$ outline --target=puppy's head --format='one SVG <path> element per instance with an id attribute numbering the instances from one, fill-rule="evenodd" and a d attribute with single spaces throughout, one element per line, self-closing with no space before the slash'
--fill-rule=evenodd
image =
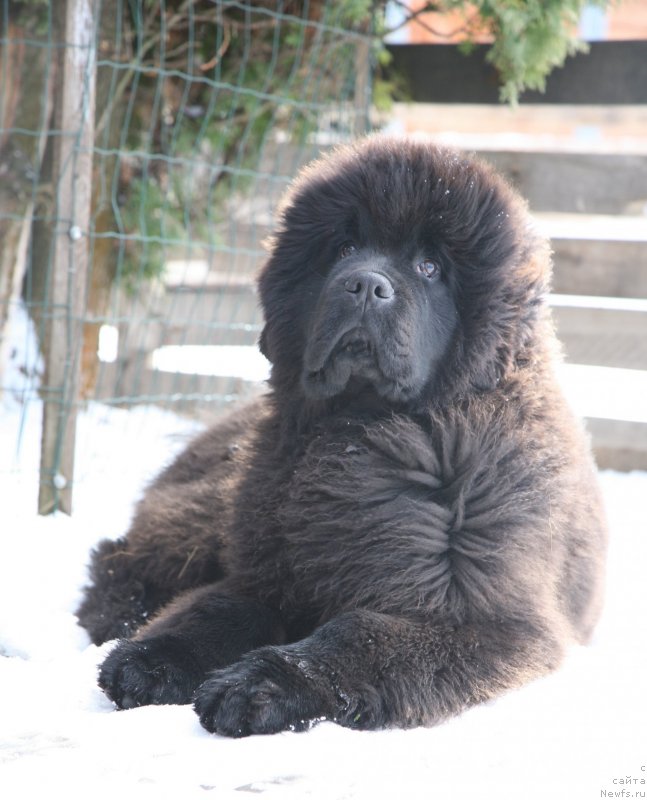
<path id="1" fill-rule="evenodd" d="M 440 392 L 453 394 L 493 386 L 527 343 L 550 272 L 545 250 L 529 228 L 524 204 L 487 166 L 449 150 L 422 143 L 376 136 L 335 152 L 305 169 L 288 195 L 270 256 L 258 283 L 266 320 L 260 346 L 273 364 L 273 385 L 318 400 L 364 392 L 396 405 L 422 401 Z"/>

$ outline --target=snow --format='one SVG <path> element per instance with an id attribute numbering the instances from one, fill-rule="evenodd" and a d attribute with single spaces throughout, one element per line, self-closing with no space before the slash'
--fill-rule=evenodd
<path id="1" fill-rule="evenodd" d="M 603 792 L 647 792 L 646 784 L 619 782 L 647 779 L 647 680 L 647 538 L 645 532 L 647 473 L 601 473 L 611 529 L 607 603 L 592 645 L 572 650 L 560 671 L 438 727 L 408 731 L 354 732 L 326 722 L 308 732 L 230 740 L 205 733 L 189 706 L 148 707 L 118 712 L 96 686 L 96 667 L 111 645 L 95 648 L 75 620 L 89 550 L 102 536 L 116 537 L 125 531 L 134 502 L 146 482 L 197 428 L 195 424 L 152 408 L 127 411 L 90 405 L 79 417 L 74 517 L 35 515 L 40 405 L 28 380 L 22 393 L 7 392 L 0 406 L 0 493 L 4 515 L 0 543 L 0 795 L 5 798 L 42 797 L 64 792 L 67 798 L 107 797 L 119 793 L 140 798 L 241 798 L 257 794 L 267 798 L 357 799 L 362 798 L 599 798 Z"/>
<path id="2" fill-rule="evenodd" d="M 269 362 L 256 347 L 240 345 L 167 345 L 153 351 L 151 362 L 153 368 L 162 371 L 178 372 L 193 375 L 217 375 L 240 378 L 245 380 L 261 382 L 268 379 L 270 368 Z"/>

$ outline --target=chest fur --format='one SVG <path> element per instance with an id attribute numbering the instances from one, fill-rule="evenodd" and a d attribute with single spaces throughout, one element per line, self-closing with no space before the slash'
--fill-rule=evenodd
<path id="1" fill-rule="evenodd" d="M 367 607 L 387 613 L 409 613 L 438 610 L 456 615 L 491 604 L 510 570 L 510 552 L 523 520 L 532 517 L 533 498 L 525 475 L 517 474 L 515 486 L 496 480 L 502 462 L 514 456 L 499 449 L 488 458 L 488 448 L 463 430 L 439 444 L 432 434 L 409 420 L 395 419 L 385 423 L 376 423 L 352 434 L 314 438 L 294 469 L 276 512 L 295 602 L 317 609 L 324 616 L 353 607 Z"/>

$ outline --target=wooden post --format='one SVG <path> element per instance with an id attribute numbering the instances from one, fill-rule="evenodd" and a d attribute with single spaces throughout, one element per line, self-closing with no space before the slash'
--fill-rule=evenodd
<path id="1" fill-rule="evenodd" d="M 54 241 L 49 293 L 43 314 L 46 326 L 45 339 L 45 374 L 43 388 L 43 421 L 38 508 L 40 515 L 59 510 L 71 514 L 78 387 L 88 264 L 92 170 L 92 150 L 94 142 L 96 0 L 65 0 L 60 4 L 65 10 L 65 46 L 63 50 L 62 82 L 58 94 L 58 128 L 53 183 L 56 200 Z"/>
<path id="2" fill-rule="evenodd" d="M 356 45 L 355 66 L 354 109 L 353 132 L 355 136 L 362 136 L 370 130 L 370 122 L 369 118 L 371 99 L 371 42 L 368 38 L 358 40 Z"/>

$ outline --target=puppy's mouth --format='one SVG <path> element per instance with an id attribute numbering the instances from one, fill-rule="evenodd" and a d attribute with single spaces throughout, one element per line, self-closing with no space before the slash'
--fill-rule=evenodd
<path id="1" fill-rule="evenodd" d="M 359 329 L 354 329 L 344 334 L 335 345 L 330 355 L 330 358 L 343 357 L 349 357 L 354 359 L 363 360 L 369 358 L 374 359 L 374 347 L 370 338 L 366 332 Z"/>
<path id="2" fill-rule="evenodd" d="M 384 382 L 385 378 L 380 368 L 377 347 L 369 332 L 362 328 L 353 328 L 343 334 L 316 359 L 312 358 L 306 368 L 303 375 L 304 387 L 309 395 L 320 397 L 331 397 L 342 393 L 352 379 L 360 379 L 375 387 Z"/>

